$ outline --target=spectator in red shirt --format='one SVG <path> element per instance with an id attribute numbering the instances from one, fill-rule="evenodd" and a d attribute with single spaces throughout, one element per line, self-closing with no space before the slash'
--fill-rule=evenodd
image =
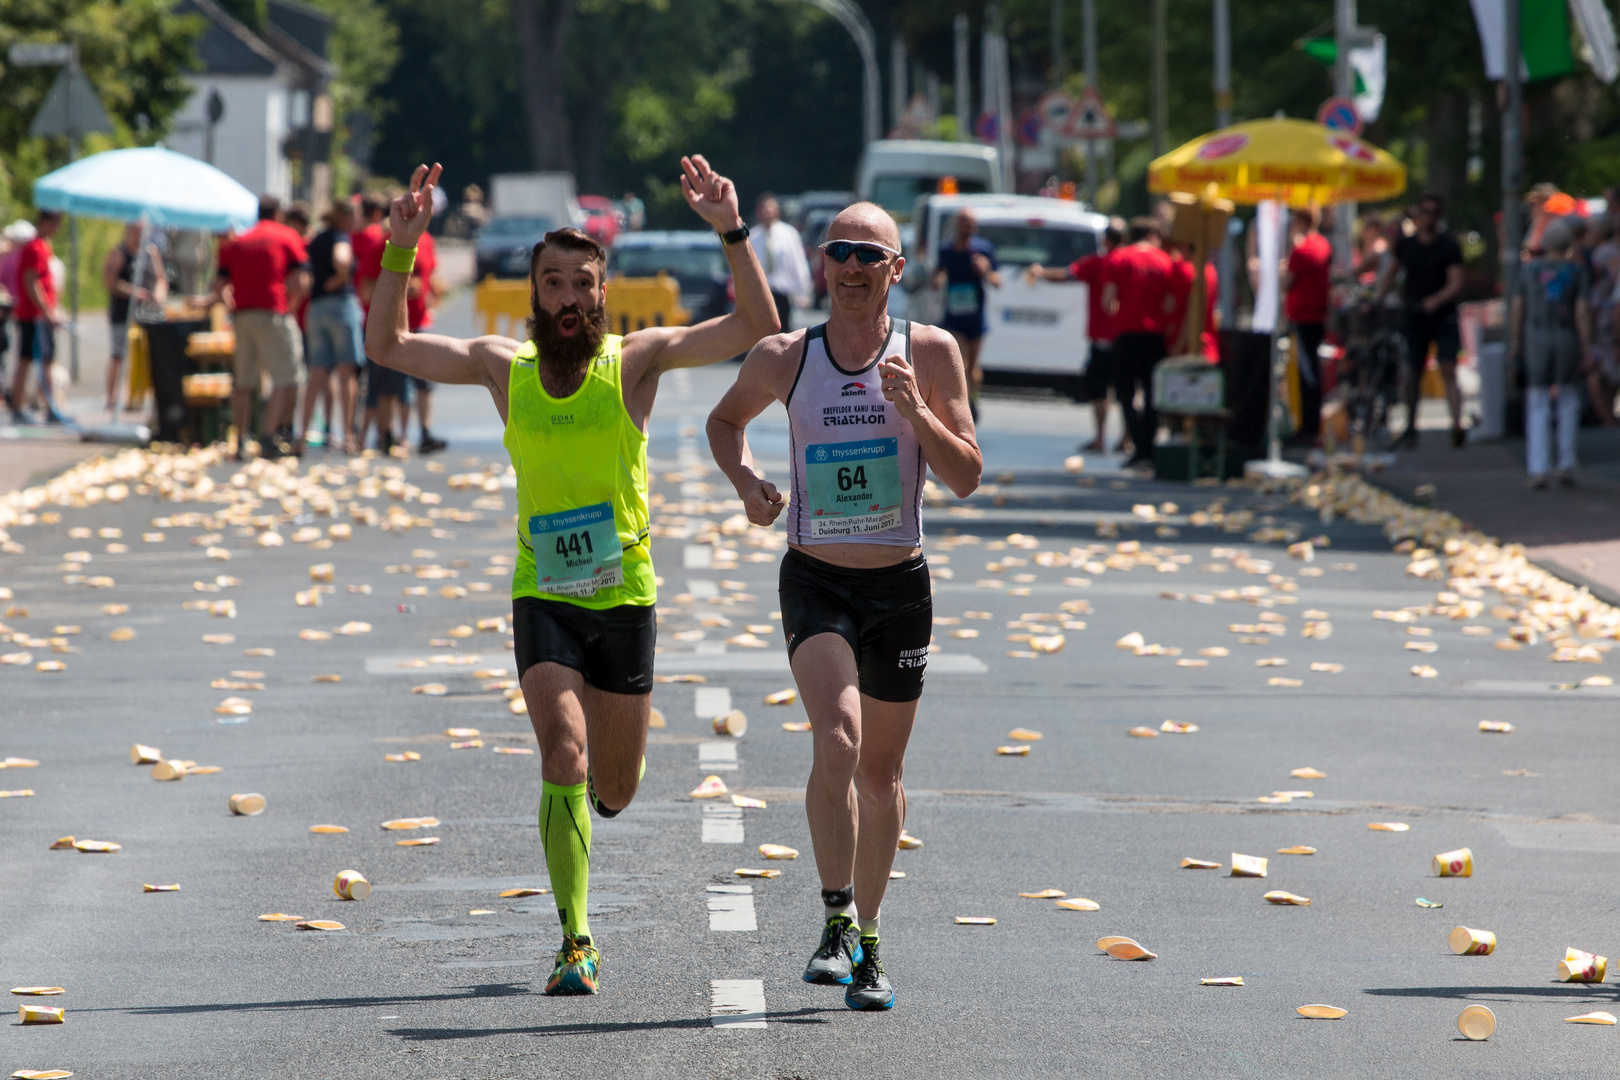
<path id="1" fill-rule="evenodd" d="M 235 458 L 241 460 L 248 436 L 252 405 L 265 375 L 271 380 L 272 390 L 264 415 L 265 432 L 274 456 L 296 454 L 289 432 L 299 387 L 303 381 L 302 336 L 292 314 L 311 291 L 307 252 L 300 234 L 278 221 L 280 201 L 267 194 L 260 199 L 258 224 L 221 246 L 212 294 L 215 300 L 223 299 L 227 286 L 231 292 L 235 338 L 233 414 L 238 434 Z"/>
<path id="2" fill-rule="evenodd" d="M 1115 334 L 1113 356 L 1116 369 L 1116 393 L 1134 448 L 1126 467 L 1152 463 L 1157 424 L 1152 385 L 1154 368 L 1165 356 L 1164 330 L 1175 308 L 1170 257 L 1162 250 L 1159 221 L 1151 217 L 1139 217 L 1130 221 L 1130 243 L 1113 256 L 1114 271 L 1105 290 L 1105 304 L 1113 309 Z M 1134 405 L 1138 389 L 1142 395 L 1142 409 Z"/>
<path id="3" fill-rule="evenodd" d="M 1319 230 L 1319 213 L 1313 208 L 1293 210 L 1290 217 L 1291 251 L 1286 262 L 1283 277 L 1286 317 L 1293 327 L 1299 346 L 1298 366 L 1301 394 L 1301 424 L 1296 441 L 1313 445 L 1319 438 L 1322 400 L 1322 380 L 1318 353 L 1324 337 L 1329 300 L 1331 245 Z"/>
<path id="4" fill-rule="evenodd" d="M 1103 251 L 1082 257 L 1066 267 L 1046 268 L 1036 263 L 1025 270 L 1025 280 L 1029 283 L 1039 280 L 1056 282 L 1081 281 L 1088 287 L 1088 335 L 1090 342 L 1087 366 L 1081 378 L 1082 399 L 1091 402 L 1094 414 L 1095 438 L 1081 447 L 1081 451 L 1101 451 L 1105 449 L 1105 437 L 1109 408 L 1109 390 L 1117 381 L 1112 342 L 1115 336 L 1114 313 L 1105 301 L 1105 290 L 1112 279 L 1113 257 L 1124 240 L 1126 226 L 1122 219 L 1112 218 L 1104 231 Z M 1121 447 L 1129 446 L 1130 436 L 1127 431 Z"/>
<path id="5" fill-rule="evenodd" d="M 50 371 L 55 353 L 54 330 L 62 321 L 57 301 L 56 284 L 51 268 L 53 254 L 50 239 L 60 227 L 62 216 L 59 212 L 44 210 L 36 217 L 36 236 L 22 246 L 18 259 L 18 292 L 14 314 L 19 330 L 18 362 L 12 385 L 11 418 L 14 423 L 31 422 L 32 418 L 25 405 L 26 379 L 30 367 L 35 373 L 38 394 L 45 407 L 46 423 L 66 423 L 67 419 L 57 409 L 53 396 Z"/>
<path id="6" fill-rule="evenodd" d="M 1175 245 L 1172 260 L 1172 291 L 1175 307 L 1174 312 L 1167 322 L 1165 337 L 1167 352 L 1174 355 L 1182 349 L 1189 304 L 1196 272 L 1195 264 L 1180 245 Z M 1204 268 L 1204 278 L 1202 322 L 1195 347 L 1198 353 L 1213 364 L 1219 362 L 1217 297 L 1218 291 L 1218 275 L 1214 262 L 1206 260 Z"/>
<path id="7" fill-rule="evenodd" d="M 407 317 L 411 332 L 417 332 L 432 326 L 435 309 L 438 300 L 436 243 L 431 234 L 424 232 L 418 244 L 417 254 L 407 292 Z M 431 434 L 433 382 L 409 375 L 407 386 L 414 391 L 420 430 L 419 452 L 426 454 L 446 449 L 449 443 Z M 401 419 L 402 437 L 408 434 L 409 390 L 402 401 L 407 412 Z"/>
<path id="8" fill-rule="evenodd" d="M 363 447 L 374 424 L 377 430 L 377 448 L 387 454 L 395 444 L 395 420 L 397 416 L 403 425 L 409 416 L 404 410 L 408 385 L 405 373 L 377 364 L 368 357 L 364 368 L 366 384 L 363 418 L 360 429 L 360 443 Z M 383 223 L 387 208 L 386 201 L 368 193 L 360 200 L 364 227 L 352 237 L 356 285 L 363 307 L 368 314 L 371 295 L 381 271 L 381 261 L 387 234 Z M 407 293 L 407 320 L 417 317 L 412 305 L 413 297 Z"/>

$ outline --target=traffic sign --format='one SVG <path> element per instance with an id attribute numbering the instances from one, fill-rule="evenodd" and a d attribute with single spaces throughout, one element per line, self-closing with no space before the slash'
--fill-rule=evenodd
<path id="1" fill-rule="evenodd" d="M 74 46 L 70 43 L 39 43 L 19 42 L 11 45 L 8 51 L 8 62 L 15 66 L 36 66 L 65 65 L 71 61 Z"/>
<path id="2" fill-rule="evenodd" d="M 1071 115 L 1068 134 L 1077 139 L 1107 139 L 1115 137 L 1116 131 L 1114 121 L 1108 113 L 1104 101 L 1095 86 L 1088 85 L 1082 92 Z"/>
<path id="3" fill-rule="evenodd" d="M 1318 110 L 1317 119 L 1318 123 L 1331 129 L 1344 131 L 1359 136 L 1363 129 L 1363 121 L 1354 101 L 1348 97 L 1336 97 L 1328 98 Z"/>
<path id="4" fill-rule="evenodd" d="M 986 143 L 995 143 L 999 140 L 1000 128 L 1000 119 L 998 113 L 991 111 L 985 111 L 978 116 L 974 125 L 974 130 L 979 139 Z"/>
<path id="5" fill-rule="evenodd" d="M 72 72 L 72 133 L 68 129 L 69 70 L 63 69 L 58 75 L 30 125 L 29 134 L 35 136 L 80 136 L 91 133 L 113 134 L 114 129 L 97 93 L 82 71 L 75 68 Z"/>

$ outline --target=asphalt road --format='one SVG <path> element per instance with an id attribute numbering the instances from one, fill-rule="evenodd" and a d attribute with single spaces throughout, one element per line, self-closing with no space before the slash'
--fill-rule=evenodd
<path id="1" fill-rule="evenodd" d="M 1032 402 L 988 401 L 982 437 L 991 482 L 967 509 L 929 511 L 941 627 L 907 769 L 910 831 L 884 911 L 884 953 L 899 1006 L 890 1014 L 851 1014 L 836 991 L 799 980 L 821 911 L 802 805 L 810 738 L 781 728 L 800 708 L 761 699 L 791 682 L 773 619 L 777 548 L 739 545 L 736 568 L 716 565 L 696 523 L 732 513 L 694 430 L 733 370 L 679 374 L 661 392 L 652 448 L 667 533 L 654 542 L 664 583 L 659 674 L 704 674 L 705 684 L 661 683 L 653 694 L 668 726 L 653 733 L 639 800 L 621 818 L 597 823 L 591 918 L 605 958 L 603 993 L 590 1000 L 540 994 L 560 934 L 549 895 L 500 900 L 499 891 L 547 885 L 535 820 L 538 757 L 525 721 L 473 670 L 512 669 L 505 633 L 449 634 L 507 610 L 502 577 L 486 574 L 492 556 L 510 555 L 511 489 L 493 495 L 449 487 L 450 476 L 504 463 L 492 410 L 470 390 L 443 390 L 441 473 L 413 458 L 402 479 L 441 502 L 354 498 L 422 523 L 406 531 L 359 525 L 327 550 L 291 539 L 302 523 L 279 522 L 280 547 L 234 528 L 152 522 L 222 505 L 136 495 L 12 530 L 25 551 L 0 557 L 0 582 L 29 613 L 2 621 L 31 640 L 62 635 L 81 652 L 24 646 L 66 670 L 0 665 L 0 754 L 40 760 L 0 774 L 0 968 L 8 985 L 59 985 L 60 1026 L 5 1026 L 0 1075 L 22 1067 L 71 1069 L 80 1077 L 1588 1077 L 1605 1072 L 1614 1031 L 1561 1018 L 1615 1006 L 1610 987 L 1555 982 L 1567 945 L 1611 955 L 1616 911 L 1610 867 L 1620 849 L 1620 804 L 1603 763 L 1620 741 L 1613 723 L 1620 691 L 1550 687 L 1613 667 L 1548 664 L 1543 646 L 1511 653 L 1440 616 L 1428 639 L 1372 612 L 1433 601 L 1436 587 L 1406 575 L 1377 528 L 1323 525 L 1277 496 L 1124 480 L 1095 460 L 1079 480 L 1059 465 L 1081 435 L 1080 409 Z M 1038 566 L 1038 552 L 1138 540 L 1176 570 Z M 1030 660 L 1007 637 L 1023 615 L 1088 600 L 1062 651 Z M 1245 535 L 1270 519 L 1330 539 L 1309 567 Z M 726 784 L 765 801 L 737 818 L 685 794 L 734 751 Z M 218 772 L 163 784 L 128 762 L 131 742 Z M 1186 521 L 1217 496 L 1256 515 L 1248 530 L 1230 534 Z M 1267 880 L 1179 868 L 1186 856 L 1229 864 L 1233 851 L 1271 859 Z M 741 740 L 716 740 L 700 712 L 716 709 L 714 690 L 749 714 Z M 800 848 L 777 880 L 741 882 L 761 842 Z M 1494 930 L 1500 946 L 1488 957 L 1458 957 L 1445 944 L 1452 926 Z M 1159 955 L 1151 962 L 1112 961 L 1093 946 L 1100 935 L 1131 935 Z M 335 564 L 334 590 L 317 609 L 294 604 L 309 566 Z M 1429 857 L 1464 845 L 1476 858 L 1473 878 L 1435 880 Z M 786 473 L 781 416 L 766 418 L 755 449 L 775 475 Z M 1483 1002 L 1499 1020 L 1487 1043 L 1459 1039 L 1459 1010 Z M 716 993 L 761 1011 L 759 1027 L 715 1027 Z M 365 902 L 338 900 L 330 883 L 339 870 L 358 869 L 375 885 Z M 1282 615 L 1287 632 L 1252 646 L 1231 625 Z M 304 932 L 256 916 L 280 912 L 344 923 L 346 931 Z M 48 850 L 58 836 L 118 841 L 115 855 Z M 1015 726 L 1044 734 L 1025 758 L 995 755 Z M 1016 894 L 1056 887 L 1099 904 L 1095 913 Z M 774 625 L 764 650 L 721 645 L 748 625 Z M 1140 656 L 1114 647 L 1136 631 L 1181 656 Z M 1268 592 L 1216 603 L 1160 598 L 1250 587 Z M 1132 506 L 1178 504 L 1165 523 L 1132 525 Z M 1350 1011 L 1339 1021 L 1302 1019 L 1295 1007 L 1324 1001 Z M 262 690 L 212 688 L 237 670 L 263 671 Z M 1169 719 L 1200 726 L 1149 740 L 1125 734 Z M 1228 547 L 1271 562 L 1279 577 L 1237 569 Z M 235 601 L 236 618 L 183 609 L 187 600 Z M 372 629 L 322 642 L 299 638 L 361 619 Z M 450 727 L 481 728 L 485 746 L 452 750 Z M 232 817 L 226 799 L 262 793 L 268 809 Z M 381 821 L 431 814 L 440 824 L 394 834 Z M 1329 612 L 1331 637 L 1307 639 L 1305 611 Z M 1314 901 L 1278 908 L 1260 898 L 1284 888 Z M 232 693 L 251 700 L 248 717 L 217 716 Z M 1039 540 L 1039 549 L 992 548 L 1013 532 Z M 1229 648 L 1202 668 L 1177 666 L 1207 647 Z M 122 538 L 70 537 L 69 528 L 121 528 Z M 1293 788 L 1315 793 L 1282 805 L 1256 798 Z M 1481 735 L 1480 719 L 1512 721 L 1512 735 Z M 74 572 L 114 579 L 107 589 L 65 582 Z M 1242 988 L 1201 987 L 1200 978 L 1243 975 Z M 240 579 L 217 593 L 194 590 L 222 573 Z M 994 916 L 994 927 L 956 926 L 955 916 Z M 1370 832 L 1368 822 L 1404 821 L 1407 833 Z M 81 571 L 63 571 L 68 552 L 91 552 Z M 439 565 L 454 579 L 387 568 Z M 212 531 L 228 562 L 192 540 Z M 142 883 L 182 885 L 179 893 L 143 894 Z M 1311 765 L 1327 777 L 1299 781 L 1289 771 Z M 1311 662 L 1343 663 L 1342 673 L 1311 672 Z"/>

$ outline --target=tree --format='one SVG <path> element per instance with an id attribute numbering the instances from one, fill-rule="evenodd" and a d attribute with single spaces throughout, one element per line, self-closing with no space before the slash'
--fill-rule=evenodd
<path id="1" fill-rule="evenodd" d="M 574 12 L 575 0 L 510 0 L 520 58 L 519 79 L 533 165 L 538 171 L 565 171 L 571 168 L 564 84 L 569 26 Z"/>

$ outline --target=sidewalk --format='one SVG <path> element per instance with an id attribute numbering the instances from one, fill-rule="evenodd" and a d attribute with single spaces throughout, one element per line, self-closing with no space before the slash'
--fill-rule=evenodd
<path id="1" fill-rule="evenodd" d="M 1578 487 L 1531 490 L 1526 485 L 1523 440 L 1513 439 L 1452 449 L 1443 432 L 1425 432 L 1421 448 L 1400 453 L 1395 464 L 1382 472 L 1368 475 L 1369 480 L 1406 499 L 1443 509 L 1504 542 L 1524 545 L 1531 560 L 1613 603 L 1620 603 L 1620 430 L 1589 428 L 1580 432 Z M 1416 495 L 1423 485 L 1434 485 L 1434 494 Z"/>

